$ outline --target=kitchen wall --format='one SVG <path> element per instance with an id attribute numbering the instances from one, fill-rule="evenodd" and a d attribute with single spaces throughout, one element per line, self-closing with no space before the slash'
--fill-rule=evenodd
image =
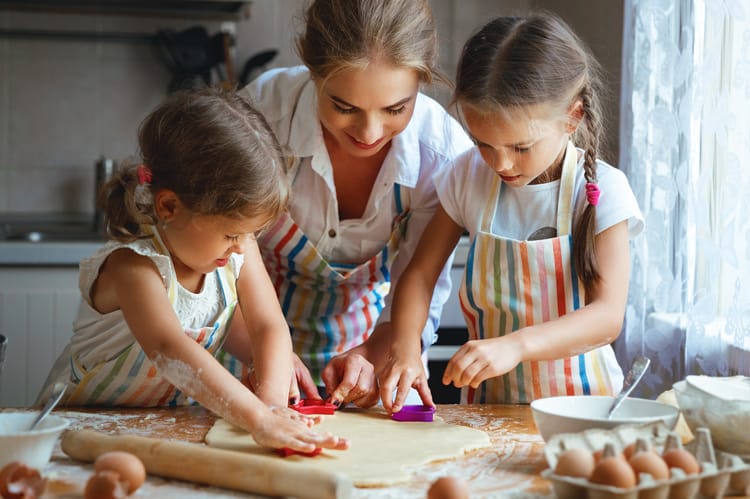
<path id="1" fill-rule="evenodd" d="M 90 41 L 16 38 L 0 37 L 0 212 L 90 212 L 93 208 L 94 163 L 101 154 L 119 160 L 135 152 L 137 126 L 145 115 L 165 97 L 170 75 L 147 43 L 134 39 L 127 41 Z M 611 161 L 617 157 L 622 0 L 431 0 L 439 26 L 441 46 L 441 64 L 448 74 L 453 74 L 461 46 L 470 33 L 492 16 L 522 14 L 533 8 L 541 8 L 557 12 L 566 19 L 589 45 L 605 67 L 611 91 L 607 104 L 610 152 L 604 156 Z M 237 72 L 251 55 L 268 48 L 276 48 L 280 53 L 269 66 L 291 65 L 298 63 L 293 48 L 293 34 L 299 30 L 302 1 L 298 0 L 257 0 L 252 4 L 250 17 L 233 22 L 237 40 L 234 57 Z M 0 29 L 67 30 L 107 33 L 152 34 L 163 27 L 180 30 L 196 24 L 203 24 L 211 35 L 221 29 L 221 21 L 120 16 L 37 13 L 0 10 Z M 434 90 L 432 94 L 445 103 L 448 90 Z"/>

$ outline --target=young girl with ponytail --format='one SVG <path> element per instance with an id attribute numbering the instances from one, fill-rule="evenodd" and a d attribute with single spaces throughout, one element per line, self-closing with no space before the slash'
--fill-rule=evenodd
<path id="1" fill-rule="evenodd" d="M 63 383 L 68 387 L 61 404 L 70 406 L 167 407 L 197 403 L 250 433 L 261 446 L 311 452 L 317 447 L 345 449 L 349 441 L 310 428 L 316 421 L 286 407 L 293 369 L 290 335 L 255 239 L 286 207 L 289 195 L 282 150 L 263 116 L 233 92 L 209 88 L 173 94 L 145 118 L 138 132 L 140 159 L 122 164 L 112 180 L 103 186 L 99 196 L 110 241 L 80 263 L 79 285 L 82 299 L 71 339 L 50 372 L 38 400 L 46 400 L 54 384 Z M 256 381 L 253 393 L 216 360 L 222 349 L 239 356 L 254 354 Z"/>

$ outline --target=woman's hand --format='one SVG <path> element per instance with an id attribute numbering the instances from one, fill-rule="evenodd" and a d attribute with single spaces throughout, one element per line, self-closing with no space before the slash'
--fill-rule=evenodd
<path id="1" fill-rule="evenodd" d="M 380 397 L 388 414 L 400 411 L 408 395 L 410 388 L 415 388 L 419 394 L 422 401 L 425 405 L 434 406 L 423 362 L 418 350 L 408 355 L 399 355 L 402 349 L 396 348 L 389 353 L 386 363 L 380 375 Z M 393 396 L 393 390 L 397 390 L 395 398 Z"/>
<path id="2" fill-rule="evenodd" d="M 374 406 L 378 401 L 379 397 L 377 381 L 375 375 L 374 367 L 364 356 L 351 350 L 331 359 L 322 372 L 322 377 L 330 402 L 338 406 L 344 403 L 353 403 L 357 406 L 365 408 Z"/>
<path id="3" fill-rule="evenodd" d="M 459 388 L 468 385 L 476 389 L 479 384 L 487 379 L 505 374 L 515 367 L 518 363 L 522 361 L 521 350 L 514 337 L 515 333 L 502 337 L 470 341 L 461 346 L 449 361 L 444 372 L 442 380 L 443 384 L 448 385 L 452 383 Z"/>

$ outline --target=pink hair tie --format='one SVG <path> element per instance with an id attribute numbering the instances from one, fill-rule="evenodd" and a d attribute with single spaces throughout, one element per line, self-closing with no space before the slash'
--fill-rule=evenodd
<path id="1" fill-rule="evenodd" d="M 600 195 L 600 191 L 597 184 L 592 182 L 588 182 L 585 184 L 587 200 L 590 205 L 594 206 L 598 205 Z"/>
<path id="2" fill-rule="evenodd" d="M 140 186 L 146 183 L 150 183 L 152 180 L 152 173 L 149 167 L 143 164 L 139 164 L 137 168 L 137 172 L 138 182 Z"/>

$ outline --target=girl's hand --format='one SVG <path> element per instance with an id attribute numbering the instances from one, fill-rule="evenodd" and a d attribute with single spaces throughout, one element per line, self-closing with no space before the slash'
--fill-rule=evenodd
<path id="1" fill-rule="evenodd" d="M 448 385 L 452 383 L 458 388 L 469 385 L 473 388 L 477 388 L 479 384 L 487 379 L 505 374 L 515 367 L 522 359 L 520 348 L 512 334 L 504 337 L 470 341 L 461 346 L 448 363 L 444 372 L 442 380 L 443 384 Z"/>
<path id="2" fill-rule="evenodd" d="M 303 422 L 290 417 L 282 411 L 280 416 L 276 410 L 272 410 L 251 433 L 256 442 L 263 447 L 278 449 L 279 448 L 289 448 L 301 452 L 311 452 L 318 448 L 324 448 L 338 450 L 346 450 L 349 446 L 349 440 L 337 437 L 328 432 L 322 433 L 312 430 Z"/>
<path id="3" fill-rule="evenodd" d="M 426 405 L 434 406 L 429 387 L 427 377 L 420 354 L 400 355 L 395 351 L 391 351 L 380 376 L 380 396 L 386 411 L 390 414 L 400 411 L 408 395 L 410 388 L 415 388 L 418 392 L 422 401 Z M 397 392 L 393 399 L 393 392 L 396 388 Z"/>
<path id="4" fill-rule="evenodd" d="M 270 407 L 271 412 L 278 416 L 288 418 L 303 423 L 309 428 L 321 422 L 321 418 L 320 415 L 306 415 L 288 407 Z"/>
<path id="5" fill-rule="evenodd" d="M 299 402 L 301 393 L 305 395 L 305 398 L 321 400 L 321 398 L 317 388 L 308 369 L 297 354 L 293 354 L 293 364 L 294 370 L 289 395 L 289 404 L 292 405 Z"/>

